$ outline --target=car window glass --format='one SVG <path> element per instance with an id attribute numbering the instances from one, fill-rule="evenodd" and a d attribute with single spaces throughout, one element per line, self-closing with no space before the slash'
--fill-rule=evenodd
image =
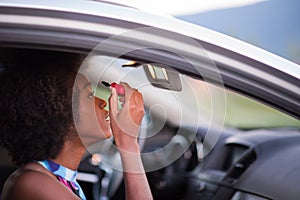
<path id="1" fill-rule="evenodd" d="M 294 118 L 282 112 L 255 100 L 241 95 L 236 92 L 230 91 L 232 90 L 225 89 L 226 100 L 225 107 L 225 125 L 234 127 L 247 129 L 258 128 L 265 128 L 288 127 L 300 127 L 300 120 Z M 209 96 L 208 92 L 203 89 L 201 90 L 202 96 L 207 96 L 207 101 L 201 102 L 208 104 L 209 102 Z M 220 93 L 224 91 L 224 89 L 220 87 L 214 86 L 214 92 L 218 92 Z M 204 82 L 197 80 L 193 80 L 193 82 L 197 82 L 199 88 L 203 87 Z"/>

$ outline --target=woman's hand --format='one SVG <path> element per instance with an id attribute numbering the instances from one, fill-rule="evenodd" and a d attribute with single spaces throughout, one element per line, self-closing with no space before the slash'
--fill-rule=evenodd
<path id="1" fill-rule="evenodd" d="M 126 83 L 119 83 L 124 87 L 125 91 L 125 95 L 120 97 L 121 109 L 118 108 L 118 95 L 115 88 L 111 87 L 111 91 L 112 93 L 109 99 L 109 105 L 110 119 L 111 127 L 113 134 L 117 147 L 121 150 L 132 152 L 138 152 L 139 150 L 137 140 L 140 129 L 141 122 L 144 115 L 144 111 L 143 98 L 141 93 L 137 90 L 132 88 Z"/>
<path id="2" fill-rule="evenodd" d="M 119 150 L 122 162 L 124 172 L 124 176 L 126 195 L 126 199 L 135 200 L 145 199 L 146 200 L 153 200 L 152 196 L 140 155 L 139 146 L 137 140 L 140 129 L 140 125 L 144 114 L 144 108 L 142 95 L 137 90 L 132 88 L 126 83 L 121 83 L 125 90 L 125 95 L 120 98 L 121 105 L 121 109 L 118 109 L 118 95 L 115 88 L 111 87 L 111 91 L 112 93 L 109 100 L 110 111 L 110 119 L 111 127 L 114 137 L 117 146 Z"/>

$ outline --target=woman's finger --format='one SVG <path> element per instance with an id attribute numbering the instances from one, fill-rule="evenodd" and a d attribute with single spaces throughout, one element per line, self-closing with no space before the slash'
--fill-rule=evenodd
<path id="1" fill-rule="evenodd" d="M 118 112 L 118 96 L 115 88 L 111 88 L 111 96 L 109 98 L 109 112 L 115 116 Z"/>

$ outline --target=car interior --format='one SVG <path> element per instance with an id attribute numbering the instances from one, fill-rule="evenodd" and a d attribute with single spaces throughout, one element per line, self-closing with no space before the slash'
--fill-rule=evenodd
<path id="1" fill-rule="evenodd" d="M 210 82 L 184 72 L 184 68 L 179 72 L 172 67 L 155 60 L 147 61 L 136 59 L 132 57 L 119 57 L 97 54 L 87 56 L 81 67 L 81 72 L 88 75 L 96 91 L 96 96 L 107 100 L 110 94 L 108 89 L 102 85 L 100 81 L 113 82 L 123 81 L 140 90 L 143 95 L 145 104 L 145 116 L 142 123 L 139 141 L 142 152 L 142 158 L 154 199 L 221 200 L 258 200 L 281 199 L 294 199 L 300 196 L 300 192 L 297 188 L 300 178 L 300 165 L 298 161 L 300 149 L 300 124 L 299 120 L 257 100 L 226 87 Z M 88 147 L 87 152 L 79 167 L 78 179 L 88 199 L 110 199 L 115 200 L 124 199 L 124 186 L 120 158 L 111 138 Z M 0 149 L 0 186 L 2 189 L 5 179 L 17 168 L 11 162 L 5 150 Z"/>

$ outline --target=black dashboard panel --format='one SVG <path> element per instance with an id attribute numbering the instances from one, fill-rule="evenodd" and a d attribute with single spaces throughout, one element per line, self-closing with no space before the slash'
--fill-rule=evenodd
<path id="1" fill-rule="evenodd" d="M 189 178 L 189 190 L 185 199 L 216 199 L 220 200 L 259 199 L 268 199 L 291 200 L 298 199 L 300 195 L 300 190 L 295 186 L 300 185 L 300 164 L 299 160 L 300 156 L 300 130 L 277 129 L 267 130 L 259 130 L 228 132 L 224 132 L 213 149 L 202 161 L 193 172 Z"/>

